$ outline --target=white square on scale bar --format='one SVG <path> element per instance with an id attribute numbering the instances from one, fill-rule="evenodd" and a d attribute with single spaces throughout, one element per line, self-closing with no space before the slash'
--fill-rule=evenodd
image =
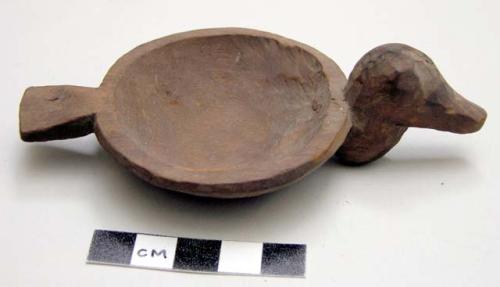
<path id="1" fill-rule="evenodd" d="M 141 234 L 137 234 L 130 264 L 136 266 L 164 269 L 172 269 L 174 261 L 177 242 L 177 238 Z"/>
<path id="2" fill-rule="evenodd" d="M 263 243 L 230 241 L 222 241 L 220 254 L 218 268 L 218 272 L 237 273 L 256 274 L 260 274 L 261 270 L 261 266 Z"/>

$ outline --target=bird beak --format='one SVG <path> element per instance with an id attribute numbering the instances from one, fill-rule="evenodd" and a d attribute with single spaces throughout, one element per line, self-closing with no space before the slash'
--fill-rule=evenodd
<path id="1" fill-rule="evenodd" d="M 462 134 L 471 133 L 480 130 L 486 120 L 487 114 L 485 110 L 479 106 L 469 101 L 459 94 L 446 84 L 444 89 L 442 88 L 435 92 L 427 99 L 426 104 L 430 109 L 430 115 L 427 122 L 425 127 Z"/>

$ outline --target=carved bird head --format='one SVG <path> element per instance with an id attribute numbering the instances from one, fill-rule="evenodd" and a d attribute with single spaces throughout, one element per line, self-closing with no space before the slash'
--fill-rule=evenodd
<path id="1" fill-rule="evenodd" d="M 401 44 L 386 44 L 370 51 L 357 63 L 350 76 L 345 91 L 345 96 L 351 107 L 353 119 L 353 127 L 339 153 L 344 162 L 363 163 L 371 161 L 383 155 L 397 143 L 407 127 L 429 128 L 463 134 L 478 131 L 484 123 L 486 118 L 485 110 L 464 98 L 450 87 L 429 57 L 420 51 L 409 46 Z"/>

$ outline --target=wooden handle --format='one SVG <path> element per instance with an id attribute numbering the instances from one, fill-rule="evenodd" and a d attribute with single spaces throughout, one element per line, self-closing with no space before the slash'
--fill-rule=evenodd
<path id="1" fill-rule="evenodd" d="M 26 90 L 24 94 L 21 102 L 19 115 L 20 119 L 20 133 L 22 140 L 30 142 L 37 141 L 45 141 L 80 137 L 88 134 L 94 132 L 94 117 L 99 105 L 99 97 L 98 89 L 66 85 L 62 86 L 53 86 L 31 87 Z"/>

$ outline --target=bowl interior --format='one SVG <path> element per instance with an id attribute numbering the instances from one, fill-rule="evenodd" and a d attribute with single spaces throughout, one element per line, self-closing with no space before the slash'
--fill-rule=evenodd
<path id="1" fill-rule="evenodd" d="M 181 169 L 208 172 L 246 168 L 261 168 L 270 162 L 298 154 L 311 140 L 320 128 L 330 100 L 328 81 L 318 60 L 302 48 L 287 46 L 271 38 L 243 35 L 222 35 L 185 39 L 153 50 L 131 63 L 115 89 L 114 102 L 117 115 L 128 130 L 123 131 L 136 148 L 155 159 Z"/>

